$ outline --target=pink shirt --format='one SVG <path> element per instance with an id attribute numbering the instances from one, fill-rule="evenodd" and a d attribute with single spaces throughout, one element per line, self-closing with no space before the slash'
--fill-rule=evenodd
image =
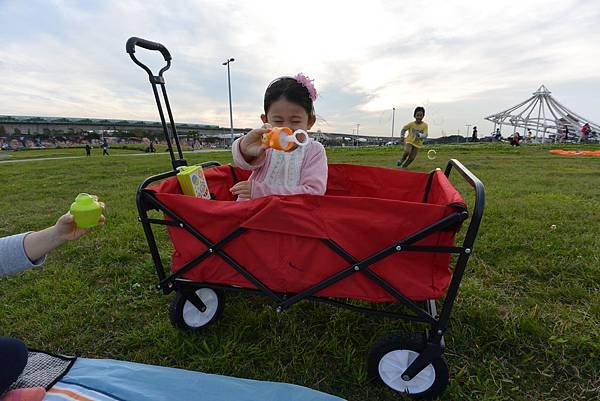
<path id="1" fill-rule="evenodd" d="M 314 140 L 303 148 L 299 147 L 291 152 L 276 151 L 270 148 L 260 157 L 254 159 L 250 164 L 245 160 L 240 150 L 240 142 L 243 137 L 238 139 L 233 143 L 232 150 L 235 165 L 243 169 L 253 171 L 249 179 L 252 183 L 251 199 L 271 195 L 281 195 L 308 194 L 323 195 L 326 190 L 328 171 L 326 153 L 322 144 Z"/>

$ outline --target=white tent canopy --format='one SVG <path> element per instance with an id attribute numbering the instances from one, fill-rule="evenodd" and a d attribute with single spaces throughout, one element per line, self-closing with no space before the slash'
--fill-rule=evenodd
<path id="1" fill-rule="evenodd" d="M 572 135 L 580 135 L 582 126 L 587 122 L 593 131 L 600 132 L 600 125 L 589 120 L 568 109 L 551 96 L 551 92 L 542 84 L 539 89 L 528 99 L 508 109 L 492 115 L 485 117 L 485 119 L 494 123 L 494 133 L 499 125 L 500 131 L 503 125 L 512 126 L 515 132 L 519 128 L 523 128 L 523 136 L 525 137 L 529 129 L 535 132 L 535 137 L 541 139 L 543 143 L 547 136 L 557 138 L 566 130 Z"/>

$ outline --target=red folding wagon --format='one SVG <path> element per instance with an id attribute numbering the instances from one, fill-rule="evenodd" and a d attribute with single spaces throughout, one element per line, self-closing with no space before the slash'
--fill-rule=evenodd
<path id="1" fill-rule="evenodd" d="M 166 293 L 177 292 L 170 309 L 171 322 L 178 327 L 196 331 L 217 319 L 223 308 L 222 291 L 235 290 L 267 296 L 274 301 L 276 312 L 282 312 L 300 301 L 313 300 L 365 313 L 421 323 L 426 327 L 423 333 L 404 333 L 385 336 L 370 350 L 368 357 L 368 374 L 395 390 L 423 398 L 429 398 L 441 393 L 448 383 L 448 367 L 443 357 L 445 332 L 462 277 L 472 250 L 484 209 L 484 187 L 480 180 L 457 160 L 450 160 L 444 171 L 437 169 L 428 173 L 346 164 L 330 164 L 327 191 L 324 196 L 306 195 L 270 196 L 237 203 L 229 190 L 236 182 L 247 179 L 251 172 L 213 162 L 202 163 L 212 196 L 210 200 L 183 195 L 175 176 L 180 167 L 187 164 L 183 156 L 169 104 L 162 74 L 169 68 L 171 57 L 164 45 L 137 38 L 129 38 L 126 48 L 132 59 L 149 74 L 172 162 L 172 170 L 146 179 L 137 190 L 137 206 L 159 281 L 156 287 Z M 465 202 L 448 178 L 454 168 L 475 189 L 474 203 L 462 245 L 455 244 L 455 235 L 469 216 Z M 135 46 L 161 52 L 168 64 L 156 76 L 135 57 Z M 174 248 L 169 272 L 163 265 L 153 229 L 157 225 L 165 225 Z M 167 125 L 158 92 L 160 86 L 169 120 Z M 150 218 L 149 210 L 161 211 L 164 218 Z M 457 256 L 453 270 L 450 266 L 453 253 Z M 399 304 L 403 306 L 403 312 L 397 312 Z M 441 298 L 440 309 L 435 301 Z"/>

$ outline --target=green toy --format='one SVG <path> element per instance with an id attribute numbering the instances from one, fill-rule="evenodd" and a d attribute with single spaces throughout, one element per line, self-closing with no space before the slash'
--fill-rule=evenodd
<path id="1" fill-rule="evenodd" d="M 97 201 L 97 197 L 84 193 L 80 193 L 70 207 L 70 212 L 74 217 L 75 224 L 80 228 L 90 228 L 98 225 L 101 214 L 103 209 L 101 204 Z"/>

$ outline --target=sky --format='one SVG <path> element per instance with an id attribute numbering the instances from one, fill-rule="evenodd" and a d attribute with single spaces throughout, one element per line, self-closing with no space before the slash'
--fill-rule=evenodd
<path id="1" fill-rule="evenodd" d="M 182 1 L 124 0 L 118 1 L 0 0 L 0 115 L 23 115 L 158 120 L 158 113 L 146 73 L 133 63 L 125 51 L 125 43 L 132 35 L 165 44 L 173 58 L 171 67 L 165 74 L 169 99 L 177 122 L 214 124 L 229 128 L 229 108 L 226 58 L 236 58 L 231 64 L 231 89 L 234 127 L 247 128 L 259 127 L 264 91 L 272 79 L 302 72 L 313 78 L 319 95 L 315 104 L 318 120 L 312 130 L 390 136 L 393 128 L 396 136 L 404 124 L 412 120 L 413 107 L 424 106 L 431 137 L 466 133 L 468 124 L 478 126 L 480 136 L 490 134 L 494 125 L 483 118 L 518 104 L 544 83 L 558 101 L 591 121 L 600 122 L 600 3 L 594 0 L 448 1 L 380 0 L 358 1 L 266 1 L 197 0 Z M 165 63 L 159 53 L 137 48 L 136 55 L 156 71 Z"/>

